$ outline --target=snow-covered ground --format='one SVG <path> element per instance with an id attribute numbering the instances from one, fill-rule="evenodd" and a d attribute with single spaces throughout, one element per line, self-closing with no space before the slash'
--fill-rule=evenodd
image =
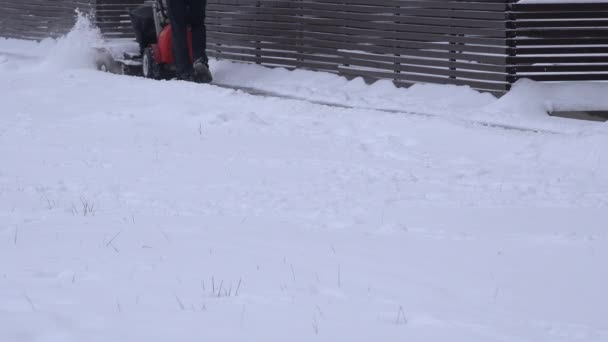
<path id="1" fill-rule="evenodd" d="M 371 86 L 326 74 L 217 62 L 212 65 L 218 83 L 248 86 L 317 101 L 327 101 L 359 108 L 339 108 L 297 100 L 258 96 L 209 85 L 154 81 L 100 73 L 91 69 L 90 45 L 97 37 L 87 30 L 74 31 L 66 39 L 38 43 L 0 39 L 0 341 L 116 341 L 459 341 L 599 342 L 608 340 L 608 125 L 554 118 L 544 115 L 549 97 L 534 97 L 547 89 L 529 82 L 520 83 L 513 93 L 500 99 L 462 87 L 421 85 L 401 90 L 384 81 Z M 537 133 L 479 125 L 481 121 L 553 131 Z M 395 109 L 419 114 L 386 113 L 372 108 Z"/>

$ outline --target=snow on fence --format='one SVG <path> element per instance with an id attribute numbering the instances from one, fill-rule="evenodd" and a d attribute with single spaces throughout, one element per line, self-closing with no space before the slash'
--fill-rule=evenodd
<path id="1" fill-rule="evenodd" d="M 423 82 L 468 85 L 481 90 L 503 93 L 519 78 L 530 78 L 541 81 L 608 80 L 608 3 L 576 3 L 503 0 L 207 0 L 208 49 L 211 56 L 266 65 L 329 71 L 352 77 L 362 76 L 368 79 L 391 79 L 400 86 Z M 0 0 L 0 35 L 37 36 L 45 26 L 52 27 L 55 22 L 37 26 L 39 19 L 61 17 L 70 6 L 93 6 L 96 10 L 97 22 L 107 37 L 132 37 L 127 9 L 145 2 L 141 0 L 92 0 L 88 1 Z"/>

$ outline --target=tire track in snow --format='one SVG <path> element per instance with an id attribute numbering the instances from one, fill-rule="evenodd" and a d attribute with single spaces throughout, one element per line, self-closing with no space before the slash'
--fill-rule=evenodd
<path id="1" fill-rule="evenodd" d="M 369 111 L 403 115 L 413 115 L 434 118 L 442 118 L 441 116 L 428 113 L 382 108 L 359 106 L 351 106 L 336 102 L 310 99 L 305 97 L 283 94 L 276 92 L 263 90 L 250 87 L 243 87 L 220 83 L 211 83 L 212 86 L 240 91 L 250 95 L 255 96 L 278 98 L 289 100 L 300 101 L 313 104 L 337 108 Z M 564 133 L 551 130 L 533 128 L 529 127 L 514 125 L 495 123 L 489 121 L 473 120 L 450 118 L 448 121 L 454 122 L 459 124 L 476 125 L 492 128 L 541 134 L 563 135 Z"/>

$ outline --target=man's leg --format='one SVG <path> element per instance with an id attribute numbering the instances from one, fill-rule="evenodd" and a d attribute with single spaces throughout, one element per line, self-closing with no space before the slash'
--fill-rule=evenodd
<path id="1" fill-rule="evenodd" d="M 208 83 L 212 81 L 212 76 L 208 67 L 208 58 L 206 54 L 206 33 L 205 20 L 206 0 L 189 0 L 190 19 L 191 31 L 192 31 L 194 68 L 196 82 Z"/>
<path id="2" fill-rule="evenodd" d="M 182 77 L 193 72 L 189 54 L 189 49 L 187 41 L 187 27 L 188 21 L 187 0 L 168 0 L 169 13 L 172 29 L 173 50 L 175 59 L 177 76 Z"/>
<path id="3" fill-rule="evenodd" d="M 205 20 L 206 0 L 189 0 L 190 8 L 190 20 L 192 35 L 193 47 L 193 60 L 202 59 L 205 64 L 208 64 L 208 58 L 206 54 L 206 33 Z"/>

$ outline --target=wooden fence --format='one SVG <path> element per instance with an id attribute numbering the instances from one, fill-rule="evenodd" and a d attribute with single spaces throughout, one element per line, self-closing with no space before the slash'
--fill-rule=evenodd
<path id="1" fill-rule="evenodd" d="M 75 10 L 78 9 L 85 13 L 90 13 L 94 8 L 94 0 L 0 0 L 0 37 L 24 39 L 42 39 L 48 37 L 57 37 L 67 32 L 74 25 Z"/>
<path id="2" fill-rule="evenodd" d="M 368 79 L 392 79 L 399 86 L 420 82 L 466 85 L 482 90 L 503 93 L 519 78 L 530 78 L 541 81 L 608 80 L 608 3 L 578 4 L 519 4 L 512 0 L 207 0 L 208 51 L 212 57 L 276 66 L 328 71 L 351 77 L 362 76 Z M 76 6 L 95 9 L 98 24 L 107 37 L 132 37 L 127 9 L 145 2 L 141 0 L 92 0 L 88 1 L 0 0 L 0 36 L 39 37 L 47 27 L 53 33 L 62 31 L 58 27 L 69 21 L 69 13 Z"/>
<path id="3" fill-rule="evenodd" d="M 467 84 L 480 89 L 502 91 L 507 89 L 505 12 L 507 4 L 501 0 L 478 2 L 411 0 L 305 0 L 210 0 L 208 4 L 208 25 L 212 54 L 219 57 L 292 67 L 300 67 L 337 72 L 351 76 L 364 76 L 368 78 L 389 78 L 402 85 L 420 82 Z"/>

